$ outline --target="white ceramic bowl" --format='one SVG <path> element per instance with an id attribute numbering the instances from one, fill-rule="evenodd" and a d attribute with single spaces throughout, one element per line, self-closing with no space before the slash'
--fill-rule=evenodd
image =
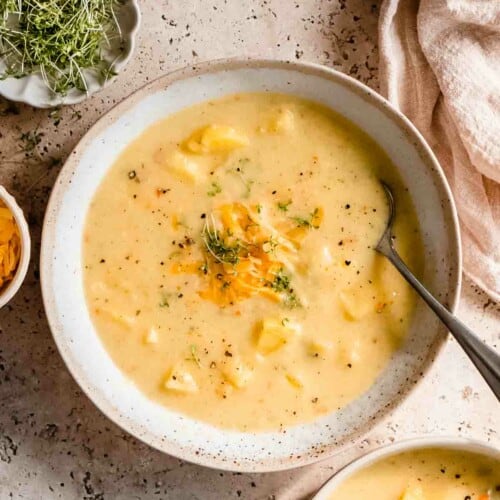
<path id="1" fill-rule="evenodd" d="M 381 460 L 397 454 L 413 450 L 429 448 L 439 448 L 452 450 L 473 452 L 483 456 L 495 459 L 500 462 L 500 451 L 488 445 L 479 442 L 461 438 L 445 437 L 440 438 L 417 438 L 403 441 L 377 449 L 352 462 L 331 478 L 311 500 L 328 500 L 333 492 L 349 477 L 361 470 Z"/>
<path id="2" fill-rule="evenodd" d="M 31 240 L 28 226 L 22 210 L 17 203 L 14 197 L 8 193 L 4 187 L 0 185 L 0 200 L 2 200 L 13 215 L 19 230 L 21 242 L 21 254 L 16 273 L 12 281 L 5 286 L 0 293 L 0 308 L 6 305 L 14 296 L 22 285 L 28 269 L 31 251 Z"/>
<path id="3" fill-rule="evenodd" d="M 88 88 L 87 92 L 72 88 L 65 97 L 53 93 L 45 84 L 40 74 L 34 74 L 20 78 L 8 78 L 0 81 L 0 94 L 9 100 L 22 102 L 38 108 L 48 108 L 63 105 L 69 105 L 79 103 L 114 81 L 116 76 L 102 83 L 91 71 L 84 71 Z M 114 61 L 113 66 L 114 72 L 119 73 L 125 66 L 131 57 L 135 46 L 135 39 L 140 23 L 140 10 L 136 0 L 125 0 L 117 12 L 117 20 L 122 36 L 121 44 L 123 51 L 118 46 L 110 48 L 107 58 Z M 3 69 L 0 57 L 0 74 Z"/>
<path id="4" fill-rule="evenodd" d="M 246 471 L 271 471 L 299 466 L 324 458 L 357 439 L 369 430 L 396 405 L 428 369 L 446 337 L 446 332 L 423 304 L 419 304 L 407 341 L 369 391 L 343 409 L 312 422 L 279 432 L 243 433 L 219 429 L 169 410 L 146 398 L 116 367 L 101 343 L 87 311 L 82 283 L 81 239 L 86 213 L 93 195 L 106 172 L 127 144 L 155 122 L 174 112 L 198 102 L 236 92 L 263 91 L 291 93 L 321 102 L 344 115 L 368 133 L 382 146 L 398 167 L 413 199 L 420 222 L 426 252 L 424 282 L 439 299 L 453 309 L 459 293 L 461 264 L 456 213 L 447 183 L 435 158 L 414 127 L 377 94 L 349 77 L 321 66 L 273 61 L 229 60 L 208 63 L 178 71 L 149 84 L 118 105 L 90 130 L 70 156 L 55 185 L 46 214 L 42 242 L 41 267 L 42 289 L 48 319 L 61 354 L 76 380 L 91 399 L 110 419 L 150 445 L 175 456 L 212 467 Z"/>

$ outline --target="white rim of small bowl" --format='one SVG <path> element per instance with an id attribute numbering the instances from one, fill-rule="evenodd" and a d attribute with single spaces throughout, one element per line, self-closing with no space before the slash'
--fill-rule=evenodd
<path id="1" fill-rule="evenodd" d="M 34 98 L 32 93 L 23 90 L 15 92 L 3 90 L 0 80 L 0 95 L 11 101 L 24 103 L 36 108 L 45 109 L 65 105 L 72 105 L 80 103 L 95 94 L 114 83 L 119 74 L 128 63 L 134 53 L 136 42 L 136 36 L 141 24 L 141 14 L 138 2 L 137 0 L 126 0 L 122 7 L 123 9 L 127 9 L 133 16 L 131 29 L 123 34 L 123 40 L 127 42 L 123 53 L 123 57 L 119 58 L 113 65 L 113 70 L 118 74 L 88 92 L 82 91 L 76 95 L 62 98 L 52 93 L 51 94 L 48 88 L 47 93 L 51 97 L 43 100 Z M 41 78 L 38 72 L 18 79 L 19 83 Z"/>
<path id="2" fill-rule="evenodd" d="M 384 408 L 369 425 L 354 431 L 340 442 L 323 444 L 321 451 L 270 462 L 255 462 L 251 465 L 228 461 L 218 456 L 200 453 L 196 448 L 188 449 L 172 444 L 165 446 L 164 440 L 158 439 L 151 433 L 121 414 L 102 394 L 96 392 L 75 364 L 59 333 L 59 320 L 54 314 L 54 301 L 50 279 L 44 277 L 50 272 L 51 238 L 54 232 L 55 218 L 64 188 L 71 174 L 65 165 L 57 178 L 46 209 L 43 227 L 40 257 L 41 288 L 46 315 L 57 347 L 69 371 L 83 391 L 104 415 L 133 436 L 160 451 L 190 462 L 222 470 L 249 472 L 266 472 L 290 469 L 321 461 L 346 448 L 369 432 L 410 394 L 419 385 L 442 350 L 447 338 L 444 334 L 433 343 L 421 368 L 421 375 L 406 385 L 397 398 Z M 451 311 L 455 310 L 459 301 L 462 271 L 462 258 L 458 217 L 450 188 L 439 162 L 421 134 L 409 120 L 383 97 L 362 83 L 336 70 L 318 64 L 290 61 L 236 57 L 207 61 L 170 72 L 136 90 L 132 94 L 116 105 L 96 122 L 79 142 L 68 158 L 73 158 L 90 139 L 108 126 L 110 120 L 116 120 L 119 113 L 132 107 L 152 89 L 161 85 L 170 85 L 181 80 L 205 73 L 245 68 L 270 68 L 294 70 L 323 76 L 343 84 L 359 95 L 369 99 L 396 122 L 403 132 L 411 136 L 439 183 L 450 224 L 450 248 L 455 260 L 456 267 L 450 269 L 450 283 L 448 305 Z"/>
<path id="3" fill-rule="evenodd" d="M 11 212 L 19 229 L 21 244 L 21 255 L 15 275 L 13 279 L 0 294 L 0 309 L 8 303 L 14 296 L 20 288 L 24 280 L 28 270 L 31 252 L 31 241 L 28 224 L 24 215 L 23 211 L 17 203 L 14 197 L 2 186 L 0 186 L 0 198 Z"/>
<path id="4" fill-rule="evenodd" d="M 500 461 L 500 451 L 491 445 L 477 440 L 447 436 L 441 437 L 424 437 L 408 439 L 380 447 L 356 459 L 345 466 L 330 478 L 312 498 L 312 500 L 329 500 L 330 495 L 348 478 L 359 471 L 377 462 L 389 457 L 405 452 L 430 448 L 437 448 L 475 453 L 487 457 L 495 459 Z"/>

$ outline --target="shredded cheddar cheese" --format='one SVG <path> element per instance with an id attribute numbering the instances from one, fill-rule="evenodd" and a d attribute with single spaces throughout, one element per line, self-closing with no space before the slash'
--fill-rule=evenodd
<path id="1" fill-rule="evenodd" d="M 20 259 L 21 251 L 21 242 L 18 228 L 13 215 L 7 207 L 0 201 L 0 288 L 13 279 Z"/>
<path id="2" fill-rule="evenodd" d="M 241 203 L 229 203 L 221 206 L 214 212 L 205 227 L 203 233 L 204 252 L 206 256 L 205 262 L 175 263 L 171 269 L 173 273 L 193 273 L 202 275 L 209 286 L 198 292 L 201 297 L 222 306 L 230 305 L 253 296 L 259 296 L 292 306 L 300 303 L 290 283 L 289 271 L 292 266 L 291 262 L 296 255 L 302 241 L 311 227 L 317 228 L 322 223 L 323 211 L 317 208 L 310 217 L 314 224 L 303 224 L 298 227 L 292 218 L 284 217 L 275 228 L 269 221 L 266 212 L 260 207 L 249 207 Z"/>

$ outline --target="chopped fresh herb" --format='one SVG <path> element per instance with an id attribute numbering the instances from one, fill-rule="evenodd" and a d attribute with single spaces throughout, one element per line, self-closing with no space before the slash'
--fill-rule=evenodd
<path id="1" fill-rule="evenodd" d="M 162 308 L 166 307 L 169 308 L 170 306 L 168 299 L 168 294 L 164 293 L 161 295 L 161 299 L 159 303 L 159 307 Z"/>
<path id="2" fill-rule="evenodd" d="M 298 307 L 302 306 L 301 305 L 300 301 L 296 295 L 293 291 L 286 293 L 285 299 L 285 303 L 286 307 L 290 308 L 290 309 Z"/>
<path id="3" fill-rule="evenodd" d="M 190 345 L 190 358 L 187 359 L 193 361 L 198 365 L 201 369 L 201 363 L 197 353 L 198 349 L 196 345 L 195 344 L 191 344 L 193 345 Z"/>
<path id="4" fill-rule="evenodd" d="M 207 193 L 208 196 L 213 197 L 222 192 L 222 189 L 220 185 L 216 182 L 212 182 L 211 184 L 211 188 Z"/>
<path id="5" fill-rule="evenodd" d="M 320 213 L 319 208 L 315 208 L 313 212 L 309 214 L 310 215 L 306 218 L 298 216 L 292 217 L 290 218 L 297 223 L 298 227 L 307 227 L 317 229 L 319 228 L 319 224 L 318 219 Z"/>
<path id="6" fill-rule="evenodd" d="M 284 318 L 283 318 L 281 322 L 282 326 L 286 326 L 287 322 L 288 324 L 290 320 L 288 320 L 290 319 L 286 317 Z"/>
<path id="7" fill-rule="evenodd" d="M 287 202 L 278 202 L 277 205 L 278 209 L 284 212 L 287 212 L 288 210 L 289 205 L 292 204 L 292 200 L 288 200 Z"/>
<path id="8" fill-rule="evenodd" d="M 295 221 L 299 227 L 311 227 L 311 223 L 309 219 L 304 218 L 297 216 L 290 218 Z"/>
<path id="9" fill-rule="evenodd" d="M 292 308 L 297 307 L 301 305 L 299 300 L 291 286 L 291 281 L 289 276 L 285 274 L 284 270 L 282 267 L 276 274 L 274 279 L 269 286 L 275 291 L 284 295 L 284 302 L 287 307 Z"/>
<path id="10" fill-rule="evenodd" d="M 114 60 L 110 59 L 117 56 L 115 46 L 120 50 L 121 34 L 115 11 L 120 4 L 119 0 L 67 0 L 63 2 L 59 0 L 5 0 L 0 3 L 0 51 L 4 68 L 0 72 L 0 79 L 11 77 L 20 78 L 30 74 L 39 74 L 47 86 L 55 93 L 65 95 L 74 88 L 83 91 L 88 91 L 86 70 L 100 77 L 103 82 L 113 75 Z"/>
<path id="11" fill-rule="evenodd" d="M 271 285 L 271 286 L 275 291 L 280 292 L 285 292 L 289 290 L 290 288 L 290 278 L 284 272 L 283 268 L 281 268 L 276 274 L 274 280 Z"/>
<path id="12" fill-rule="evenodd" d="M 263 205 L 259 204 L 256 206 L 256 210 L 259 215 L 262 211 L 262 206 Z"/>
<path id="13" fill-rule="evenodd" d="M 242 241 L 236 238 L 231 238 L 228 234 L 226 238 L 215 228 L 210 229 L 208 225 L 205 225 L 202 236 L 207 250 L 218 262 L 232 264 L 237 264 L 240 260 L 241 257 L 247 254 L 246 248 Z"/>

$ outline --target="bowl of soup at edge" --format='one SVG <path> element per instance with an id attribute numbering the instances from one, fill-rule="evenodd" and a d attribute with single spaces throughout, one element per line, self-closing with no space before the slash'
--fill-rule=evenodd
<path id="1" fill-rule="evenodd" d="M 480 500 L 497 500 L 500 496 L 500 451 L 488 445 L 470 440 L 451 438 L 417 438 L 386 446 L 371 452 L 348 465 L 330 479 L 313 498 L 313 500 L 336 500 L 366 498 L 373 500 L 449 500 L 455 499 Z"/>
<path id="2" fill-rule="evenodd" d="M 454 308 L 460 285 L 460 253 L 456 214 L 446 180 L 433 154 L 413 126 L 376 93 L 348 77 L 320 66 L 264 61 L 220 61 L 169 74 L 139 90 L 100 119 L 78 145 L 62 170 L 51 197 L 44 225 L 41 262 L 44 302 L 53 334 L 65 362 L 80 386 L 105 414 L 134 435 L 158 449 L 193 462 L 231 470 L 264 471 L 295 467 L 326 457 L 373 428 L 427 371 L 445 338 L 445 332 L 390 265 L 373 250 L 386 222 L 387 206 L 379 180 L 390 183 L 397 197 L 396 247 L 439 300 Z"/>

